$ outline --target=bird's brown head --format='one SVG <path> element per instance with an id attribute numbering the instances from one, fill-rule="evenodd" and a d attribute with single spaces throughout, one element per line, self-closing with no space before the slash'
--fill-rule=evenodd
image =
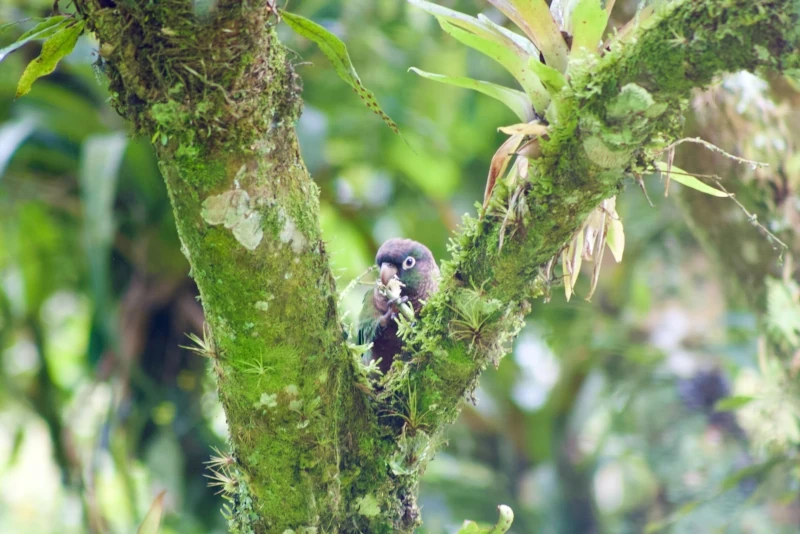
<path id="1" fill-rule="evenodd" d="M 376 263 L 380 269 L 380 279 L 384 285 L 396 275 L 405 286 L 402 293 L 416 303 L 417 299 L 425 299 L 438 288 L 439 269 L 430 250 L 420 243 L 408 239 L 394 238 L 385 242 L 379 249 L 376 255 Z"/>

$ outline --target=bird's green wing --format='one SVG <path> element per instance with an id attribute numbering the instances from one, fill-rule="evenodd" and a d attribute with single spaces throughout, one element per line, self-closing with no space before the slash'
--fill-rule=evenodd
<path id="1" fill-rule="evenodd" d="M 356 336 L 358 345 L 361 345 L 373 342 L 377 335 L 380 327 L 379 320 L 383 314 L 375 307 L 372 296 L 372 291 L 366 293 L 358 320 Z"/>

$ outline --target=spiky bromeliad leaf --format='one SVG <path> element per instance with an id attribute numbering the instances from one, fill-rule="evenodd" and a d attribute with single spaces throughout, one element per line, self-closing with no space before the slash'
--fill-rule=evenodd
<path id="1" fill-rule="evenodd" d="M 609 16 L 608 12 L 600 5 L 600 0 L 579 0 L 572 12 L 570 19 L 570 27 L 568 30 L 573 38 L 571 49 L 573 54 L 578 53 L 592 53 L 597 51 L 601 39 L 607 25 Z"/>
<path id="2" fill-rule="evenodd" d="M 538 58 L 538 52 L 534 46 L 524 38 L 505 29 L 483 17 L 475 18 L 423 0 L 407 0 L 413 5 L 436 17 L 443 30 L 464 44 L 484 54 L 498 62 L 515 77 L 525 91 L 533 106 L 541 114 L 549 103 L 549 95 L 533 71 L 526 67 L 531 58 Z"/>
<path id="3" fill-rule="evenodd" d="M 158 534 L 159 531 L 164 508 L 164 499 L 166 491 L 161 491 L 156 497 L 153 502 L 137 532 L 137 534 Z"/>
<path id="4" fill-rule="evenodd" d="M 522 58 L 533 56 L 538 56 L 538 52 L 530 42 L 521 36 L 494 23 L 487 18 L 482 16 L 476 18 L 424 0 L 408 0 L 409 3 L 434 16 L 440 23 L 443 21 L 503 46 Z"/>
<path id="5" fill-rule="evenodd" d="M 543 63 L 538 58 L 534 58 L 529 61 L 529 67 L 531 71 L 535 73 L 548 93 L 552 103 L 543 113 L 546 118 L 552 123 L 557 123 L 561 99 L 558 95 L 567 83 L 566 77 L 559 71 Z"/>
<path id="6" fill-rule="evenodd" d="M 545 110 L 550 100 L 549 94 L 534 71 L 526 67 L 530 58 L 522 58 L 504 46 L 481 36 L 462 29 L 445 21 L 439 20 L 440 24 L 444 31 L 466 45 L 477 50 L 498 62 L 515 77 L 530 99 L 535 110 L 540 113 Z"/>
<path id="7" fill-rule="evenodd" d="M 671 179 L 685 186 L 710 195 L 723 198 L 729 197 L 729 194 L 705 184 L 692 175 L 673 165 L 671 166 L 665 162 L 656 162 L 656 167 L 662 174 L 666 174 Z"/>
<path id="8" fill-rule="evenodd" d="M 556 96 L 567 83 L 565 76 L 557 70 L 541 62 L 537 57 L 529 61 L 529 67 L 538 77 L 552 98 Z"/>
<path id="9" fill-rule="evenodd" d="M 531 40 L 541 52 L 547 65 L 561 72 L 565 72 L 567 67 L 568 51 L 567 45 L 555 20 L 552 15 L 548 6 L 544 0 L 488 0 L 493 5 L 515 23 Z"/>
<path id="10" fill-rule="evenodd" d="M 71 53 L 84 29 L 85 21 L 72 21 L 64 25 L 56 24 L 58 30 L 49 37 L 43 45 L 39 57 L 30 62 L 24 71 L 17 85 L 16 97 L 18 98 L 28 93 L 32 85 L 37 79 L 54 71 L 59 61 L 66 56 Z"/>
<path id="11" fill-rule="evenodd" d="M 528 122 L 534 118 L 533 108 L 528 98 L 523 92 L 488 82 L 473 79 L 466 77 L 453 77 L 431 73 L 412 67 L 409 70 L 424 78 L 455 86 L 474 90 L 496 99 L 504 104 L 510 109 L 523 121 Z"/>
<path id="12" fill-rule="evenodd" d="M 345 44 L 332 33 L 320 25 L 302 16 L 284 11 L 280 15 L 290 28 L 298 34 L 314 42 L 329 60 L 340 78 L 353 88 L 366 105 L 384 121 L 395 133 L 400 134 L 396 123 L 387 115 L 379 105 L 374 94 L 363 85 L 353 65 Z"/>
<path id="13" fill-rule="evenodd" d="M 531 56 L 535 57 L 539 57 L 539 51 L 527 38 L 494 22 L 483 14 L 478 14 L 477 19 L 486 26 L 503 35 L 510 39 Z"/>
<path id="14" fill-rule="evenodd" d="M 63 28 L 65 24 L 74 19 L 66 16 L 54 16 L 46 19 L 40 22 L 35 26 L 23 34 L 13 43 L 1 49 L 0 50 L 0 62 L 12 52 L 20 48 L 30 41 L 48 38 Z"/>

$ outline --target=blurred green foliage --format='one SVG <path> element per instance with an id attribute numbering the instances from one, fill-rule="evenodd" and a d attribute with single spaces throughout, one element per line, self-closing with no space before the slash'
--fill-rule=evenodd
<path id="1" fill-rule="evenodd" d="M 206 485 L 203 465 L 214 447 L 224 448 L 226 427 L 204 360 L 179 346 L 189 344 L 184 333 L 202 333 L 202 313 L 174 227 L 168 199 L 148 140 L 127 138 L 125 125 L 109 107 L 93 41 L 85 37 L 55 73 L 37 82 L 28 96 L 14 101 L 17 80 L 39 46 L 31 43 L 5 60 L 0 67 L 0 532 L 132 532 L 159 491 L 166 488 L 164 532 L 224 532 L 220 498 Z M 426 475 L 421 497 L 426 533 L 454 532 L 463 519 L 494 522 L 498 503 L 510 504 L 517 516 L 511 532 L 796 532 L 800 523 L 796 453 L 799 436 L 779 428 L 781 447 L 757 447 L 732 412 L 716 412 L 713 405 L 740 386 L 755 396 L 774 383 L 758 356 L 756 317 L 727 299 L 718 276 L 691 236 L 673 199 L 658 200 L 652 209 L 636 187 L 618 197 L 628 241 L 623 264 L 615 265 L 609 257 L 592 303 L 574 299 L 568 304 L 556 287 L 550 303 L 537 302 L 512 355 L 483 377 L 476 404 L 467 406 Z M 518 121 L 502 104 L 472 92 L 424 80 L 406 71 L 409 67 L 513 85 L 511 78 L 489 61 L 447 37 L 431 17 L 396 0 L 307 1 L 292 7 L 343 38 L 362 79 L 401 128 L 401 138 L 368 112 L 313 45 L 283 28 L 281 32 L 304 83 L 305 110 L 298 127 L 305 161 L 322 192 L 322 226 L 340 288 L 365 271 L 382 240 L 399 234 L 425 242 L 439 258 L 446 257 L 446 242 L 460 219 L 482 196 L 488 162 L 503 138 L 495 129 Z M 0 5 L 0 23 L 49 14 L 50 0 Z M 784 426 L 797 425 L 796 396 L 785 394 L 786 409 L 772 416 Z M 447 6 L 503 20 L 479 1 L 454 0 Z M 637 9 L 633 2 L 618 2 L 611 24 L 624 23 Z M 27 21 L 0 32 L 0 47 L 12 41 L 32 24 Z M 366 287 L 359 286 L 344 298 L 344 308 L 355 314 Z M 576 293 L 586 295 L 588 280 L 581 279 Z"/>

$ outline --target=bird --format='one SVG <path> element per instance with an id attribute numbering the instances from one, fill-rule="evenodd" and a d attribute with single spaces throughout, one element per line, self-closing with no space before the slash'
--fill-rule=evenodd
<path id="1" fill-rule="evenodd" d="M 396 320 L 399 304 L 409 302 L 417 314 L 424 303 L 438 290 L 439 276 L 439 269 L 431 252 L 425 245 L 409 239 L 393 238 L 383 243 L 376 253 L 375 263 L 380 268 L 379 277 L 380 283 L 385 286 L 396 276 L 402 284 L 400 300 L 393 302 L 381 291 L 378 282 L 373 290 L 366 292 L 357 325 L 357 341 L 359 345 L 374 344 L 366 356 L 371 360 L 379 360 L 378 366 L 383 375 L 390 370 L 395 357 L 401 352 L 403 343 L 398 334 L 398 326 Z"/>

